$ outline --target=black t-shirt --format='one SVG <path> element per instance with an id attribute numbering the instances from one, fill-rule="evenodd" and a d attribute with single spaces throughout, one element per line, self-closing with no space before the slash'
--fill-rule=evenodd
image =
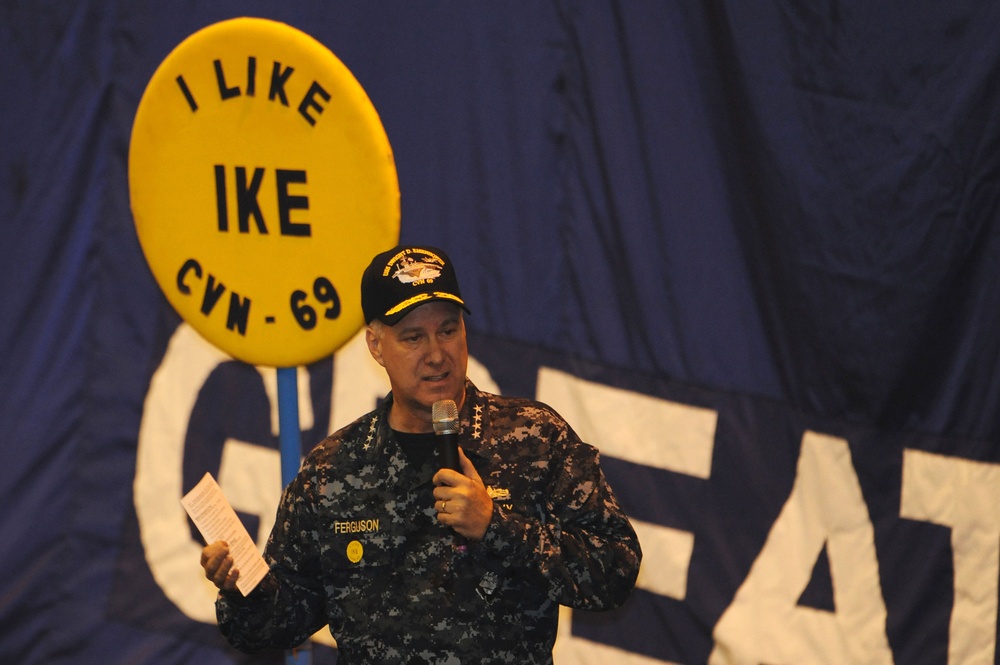
<path id="1" fill-rule="evenodd" d="M 413 466 L 419 468 L 423 466 L 435 451 L 435 441 L 436 435 L 434 432 L 420 433 L 412 433 L 393 430 L 393 435 L 400 446 L 409 463 Z"/>

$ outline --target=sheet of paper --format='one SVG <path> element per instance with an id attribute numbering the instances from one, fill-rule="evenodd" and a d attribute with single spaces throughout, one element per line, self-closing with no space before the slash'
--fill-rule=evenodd
<path id="1" fill-rule="evenodd" d="M 268 565 L 257 549 L 255 543 L 231 506 L 217 483 L 210 473 L 206 473 L 196 486 L 181 499 L 181 503 L 207 542 L 225 541 L 228 545 L 236 568 L 239 572 L 237 587 L 245 597 L 254 589 L 268 572 Z"/>

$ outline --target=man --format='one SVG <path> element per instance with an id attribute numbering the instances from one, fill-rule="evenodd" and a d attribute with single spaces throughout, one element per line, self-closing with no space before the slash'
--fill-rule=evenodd
<path id="1" fill-rule="evenodd" d="M 293 648 L 327 623 L 338 644 L 341 665 L 404 663 L 551 663 L 560 603 L 585 610 L 607 610 L 623 603 L 634 585 L 641 557 L 639 541 L 601 472 L 597 450 L 581 441 L 559 415 L 541 403 L 480 392 L 466 377 L 468 354 L 463 311 L 467 312 L 450 259 L 439 248 L 403 245 L 375 257 L 363 275 L 361 289 L 369 352 L 387 373 L 392 390 L 382 405 L 327 438 L 312 450 L 283 496 L 265 554 L 271 571 L 246 599 L 236 589 L 237 574 L 225 543 L 211 543 L 201 554 L 206 576 L 221 589 L 216 606 L 221 631 L 237 649 Z M 459 410 L 460 472 L 441 467 L 432 421 L 432 404 L 453 399 Z"/>

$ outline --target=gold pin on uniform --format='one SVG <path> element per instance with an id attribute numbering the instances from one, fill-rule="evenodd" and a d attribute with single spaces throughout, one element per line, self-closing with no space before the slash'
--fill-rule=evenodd
<path id="1" fill-rule="evenodd" d="M 350 562 L 357 563 L 362 559 L 364 550 L 361 542 L 357 540 L 353 540 L 348 544 L 346 552 Z"/>

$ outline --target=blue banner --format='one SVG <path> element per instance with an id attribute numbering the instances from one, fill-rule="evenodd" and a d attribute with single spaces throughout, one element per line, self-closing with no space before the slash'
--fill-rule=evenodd
<path id="1" fill-rule="evenodd" d="M 362 84 L 385 125 L 400 181 L 403 241 L 441 245 L 454 260 L 470 310 L 470 375 L 480 388 L 547 401 L 601 451 L 605 470 L 638 531 L 645 555 L 636 591 L 625 608 L 604 614 L 563 611 L 556 663 L 892 663 L 924 665 L 997 663 L 1000 540 L 1000 5 L 969 0 L 879 3 L 609 2 L 407 3 L 141 3 L 89 1 L 0 5 L 0 358 L 1 504 L 0 661 L 22 663 L 280 663 L 282 653 L 243 655 L 228 648 L 214 624 L 213 591 L 197 564 L 201 545 L 178 500 L 207 470 L 213 473 L 259 544 L 273 521 L 280 485 L 276 371 L 231 360 L 182 322 L 159 290 L 139 246 L 129 202 L 127 148 L 139 100 L 156 67 L 184 38 L 217 21 L 248 14 L 285 22 L 328 46 Z M 303 448 L 373 407 L 388 386 L 357 337 L 332 356 L 297 370 Z M 337 662 L 329 633 L 311 643 L 314 663 Z"/>

